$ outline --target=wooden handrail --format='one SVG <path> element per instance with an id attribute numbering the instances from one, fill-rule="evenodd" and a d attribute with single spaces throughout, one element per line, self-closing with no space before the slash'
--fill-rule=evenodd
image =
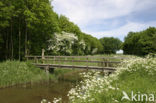
<path id="1" fill-rule="evenodd" d="M 96 56 L 43 56 L 46 58 L 55 58 L 53 57 L 58 58 L 95 58 L 104 59 L 102 58 L 107 59 L 129 59 L 126 57 L 110 57 Z M 34 58 L 34 57 L 38 58 L 42 58 L 42 56 L 24 56 L 27 58 Z"/>
<path id="2" fill-rule="evenodd" d="M 118 61 L 93 61 L 81 60 L 58 60 L 54 59 L 56 60 L 52 59 L 45 59 L 48 61 L 58 61 L 71 62 L 83 62 L 96 63 L 122 63 Z"/>

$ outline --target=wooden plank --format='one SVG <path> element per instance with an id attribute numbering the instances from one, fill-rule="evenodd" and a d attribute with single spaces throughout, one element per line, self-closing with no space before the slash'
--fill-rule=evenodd
<path id="1" fill-rule="evenodd" d="M 117 61 L 93 61 L 81 60 L 58 60 L 54 59 L 56 60 L 52 59 L 47 59 L 45 60 L 52 61 L 58 61 L 71 62 L 83 62 L 96 63 L 117 63 L 115 64 L 120 63 L 122 62 Z"/>
<path id="2" fill-rule="evenodd" d="M 49 66 L 51 68 L 59 67 L 60 68 L 71 68 L 84 69 L 92 69 L 103 70 L 114 71 L 117 70 L 111 67 L 103 67 L 89 66 L 80 66 L 76 65 L 78 66 L 74 65 L 76 66 L 70 65 L 65 65 L 51 64 L 33 64 L 36 65 L 38 67 L 42 67 Z"/>

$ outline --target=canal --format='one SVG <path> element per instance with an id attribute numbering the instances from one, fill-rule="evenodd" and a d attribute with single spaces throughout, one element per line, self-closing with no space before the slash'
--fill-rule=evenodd
<path id="1" fill-rule="evenodd" d="M 51 81 L 49 82 L 45 82 L 33 84 L 20 85 L 6 88 L 4 89 L 0 89 L 0 103 L 40 103 L 42 99 L 47 99 L 47 100 L 52 102 L 54 98 L 59 98 L 61 97 L 63 101 L 63 103 L 67 103 L 68 101 L 67 92 L 77 83 L 73 83 L 68 81 L 61 81 L 53 82 L 55 81 Z"/>

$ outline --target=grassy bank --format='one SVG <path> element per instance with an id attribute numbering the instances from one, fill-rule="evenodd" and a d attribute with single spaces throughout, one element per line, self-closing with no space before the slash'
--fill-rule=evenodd
<path id="1" fill-rule="evenodd" d="M 38 82 L 36 81 L 44 80 L 48 79 L 48 78 L 45 72 L 41 70 L 38 68 L 37 68 L 29 63 L 16 61 L 8 61 L 0 63 L 0 88 L 14 85 L 18 84 L 22 84 L 30 82 Z"/>
<path id="2" fill-rule="evenodd" d="M 36 67 L 30 63 L 28 62 L 11 61 L 7 61 L 0 63 L 0 88 L 2 88 L 15 85 L 29 83 L 29 82 L 34 83 L 51 79 L 52 80 L 54 81 L 61 80 L 75 82 L 79 80 L 80 80 L 79 72 L 82 72 L 82 70 L 65 69 L 56 69 L 55 68 L 54 73 L 47 75 L 44 70 L 40 70 L 42 69 Z"/>
<path id="3" fill-rule="evenodd" d="M 151 103 L 155 103 L 156 98 L 156 58 L 135 58 L 135 59 L 124 61 L 117 69 L 116 73 L 113 74 L 108 77 L 103 77 L 98 74 L 100 73 L 94 72 L 88 73 L 84 73 L 83 76 L 85 79 L 81 83 L 81 84 L 70 90 L 68 95 L 69 95 L 70 102 L 75 103 L 116 103 L 114 102 L 123 103 L 143 103 L 147 102 Z M 122 99 L 122 98 L 125 92 L 129 97 L 129 101 L 128 99 Z M 132 91 L 134 95 L 137 95 L 132 100 Z M 142 97 L 143 93 L 144 94 L 146 95 Z M 155 96 L 153 99 L 152 95 L 154 95 Z"/>

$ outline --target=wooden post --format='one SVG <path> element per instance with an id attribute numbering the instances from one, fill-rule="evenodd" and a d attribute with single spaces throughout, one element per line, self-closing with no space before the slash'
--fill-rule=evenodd
<path id="1" fill-rule="evenodd" d="M 73 67 L 74 61 L 74 57 L 72 57 L 72 69 L 75 69 Z"/>
<path id="2" fill-rule="evenodd" d="M 67 57 L 63 58 L 65 59 L 65 62 L 64 64 L 68 64 L 69 63 L 65 63 L 68 61 Z"/>
<path id="3" fill-rule="evenodd" d="M 42 59 L 45 59 L 44 55 L 45 51 L 46 50 L 42 49 Z"/>
<path id="4" fill-rule="evenodd" d="M 108 59 L 106 59 L 106 64 L 105 62 L 107 68 L 108 66 Z"/>
<path id="5" fill-rule="evenodd" d="M 107 59 L 107 67 L 109 67 L 109 59 Z"/>
<path id="6" fill-rule="evenodd" d="M 104 57 L 102 61 L 104 61 L 102 63 L 102 67 L 106 66 L 105 65 L 104 63 L 105 59 Z"/>
<path id="7" fill-rule="evenodd" d="M 35 64 L 35 56 L 33 57 L 34 59 L 33 60 Z"/>
<path id="8" fill-rule="evenodd" d="M 103 67 L 102 71 L 102 75 L 105 76 L 105 71 Z"/>
<path id="9" fill-rule="evenodd" d="M 88 60 L 89 58 L 87 56 L 87 72 L 88 70 Z"/>
<path id="10" fill-rule="evenodd" d="M 27 55 L 24 57 L 26 57 L 26 61 L 30 60 L 29 59 Z"/>
<path id="11" fill-rule="evenodd" d="M 34 60 L 36 64 L 37 62 L 37 57 L 35 55 Z"/>
<path id="12" fill-rule="evenodd" d="M 58 63 L 60 67 L 58 68 L 61 68 L 61 64 L 60 66 L 61 60 L 61 56 L 59 56 L 58 59 Z"/>
<path id="13" fill-rule="evenodd" d="M 36 56 L 36 63 L 38 63 L 38 58 Z"/>
<path id="14" fill-rule="evenodd" d="M 54 55 L 53 60 L 54 58 L 54 64 L 56 64 L 56 57 Z"/>
<path id="15" fill-rule="evenodd" d="M 42 49 L 42 62 L 44 63 L 45 56 L 44 55 L 45 51 L 46 50 Z"/>
<path id="16" fill-rule="evenodd" d="M 106 68 L 107 66 L 107 61 L 108 60 L 104 59 L 105 65 Z"/>

